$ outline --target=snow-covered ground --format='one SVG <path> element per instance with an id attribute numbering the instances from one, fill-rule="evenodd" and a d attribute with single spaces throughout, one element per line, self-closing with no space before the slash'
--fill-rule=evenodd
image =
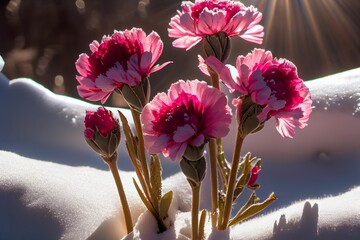
<path id="1" fill-rule="evenodd" d="M 10 81 L 0 73 L 0 239 L 120 239 L 125 235 L 126 229 L 120 210 L 119 201 L 112 177 L 104 163 L 87 145 L 83 138 L 83 117 L 86 109 L 96 109 L 97 105 L 92 105 L 72 98 L 56 95 L 29 79 L 16 79 Z M 360 68 L 349 71 L 307 82 L 312 94 L 315 108 L 310 118 L 309 126 L 297 132 L 294 139 L 283 139 L 276 131 L 274 122 L 268 122 L 264 130 L 247 138 L 243 148 L 245 152 L 250 151 L 263 159 L 262 170 L 258 181 L 262 185 L 257 194 L 263 199 L 273 190 L 279 198 L 264 215 L 254 218 L 231 229 L 230 233 L 211 233 L 209 239 L 240 239 L 360 239 Z M 133 233 L 128 239 L 186 239 L 190 234 L 189 210 L 191 197 L 187 182 L 179 171 L 178 163 L 167 160 L 163 161 L 164 188 L 176 191 L 171 209 L 171 216 L 175 219 L 174 228 L 161 235 L 155 236 L 153 232 L 155 224 L 142 205 L 134 189 L 131 178 L 134 174 L 122 140 L 119 150 L 119 167 L 130 204 L 134 221 L 141 215 Z M 205 182 L 202 189 L 202 208 L 210 207 L 209 184 Z M 229 136 L 224 144 L 230 160 L 234 136 Z M 128 110 L 121 109 L 123 113 L 131 119 Z"/>

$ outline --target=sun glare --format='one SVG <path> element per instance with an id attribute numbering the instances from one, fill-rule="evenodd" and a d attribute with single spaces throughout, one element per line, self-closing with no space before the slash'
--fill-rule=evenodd
<path id="1" fill-rule="evenodd" d="M 265 29 L 265 36 L 263 46 L 272 51 L 278 56 L 282 56 L 290 59 L 296 63 L 301 63 L 299 71 L 306 72 L 306 76 L 316 77 L 356 67 L 360 67 L 360 24 L 358 18 L 360 11 L 360 1 L 356 0 L 349 0 L 345 1 L 339 0 L 274 0 L 270 1 L 266 0 L 246 0 L 242 2 L 246 5 L 252 4 L 258 8 L 263 14 L 263 18 L 262 22 Z"/>

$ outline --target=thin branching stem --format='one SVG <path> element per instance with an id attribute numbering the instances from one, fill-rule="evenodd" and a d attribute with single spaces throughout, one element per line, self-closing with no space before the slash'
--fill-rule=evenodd
<path id="1" fill-rule="evenodd" d="M 229 220 L 231 212 L 233 202 L 234 190 L 236 184 L 236 180 L 239 164 L 240 158 L 240 154 L 244 138 L 241 135 L 240 131 L 237 131 L 236 141 L 234 149 L 232 164 L 229 178 L 228 187 L 226 193 L 224 209 L 222 219 L 218 219 L 222 222 L 218 225 L 220 230 L 225 230 L 227 227 Z"/>

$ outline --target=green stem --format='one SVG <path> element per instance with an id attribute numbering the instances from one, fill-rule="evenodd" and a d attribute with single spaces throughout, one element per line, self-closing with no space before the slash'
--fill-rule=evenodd
<path id="1" fill-rule="evenodd" d="M 222 143 L 221 139 L 215 140 L 216 139 L 211 139 L 209 144 L 210 154 L 210 174 L 211 182 L 212 204 L 212 226 L 215 227 L 218 216 L 217 217 L 218 201 L 218 188 L 217 169 L 217 163 L 216 146 L 218 146 L 218 154 L 220 154 L 219 149 L 219 143 Z M 220 89 L 219 80 L 219 75 L 215 72 L 209 67 L 208 66 L 208 71 L 210 75 L 211 79 L 211 83 L 214 88 L 219 89 Z M 222 147 L 220 144 L 220 148 L 222 149 Z"/>
<path id="2" fill-rule="evenodd" d="M 211 184 L 212 204 L 212 212 L 211 216 L 212 222 L 212 226 L 215 227 L 216 225 L 217 218 L 218 200 L 218 191 L 217 172 L 216 166 L 217 164 L 216 145 L 216 139 L 211 138 L 209 143 L 210 161 L 210 172 Z"/>
<path id="3" fill-rule="evenodd" d="M 201 183 L 197 184 L 199 185 L 193 186 L 192 187 L 192 238 L 190 239 L 195 240 L 199 240 L 199 221 L 198 216 L 199 212 L 200 194 L 200 189 Z"/>
<path id="4" fill-rule="evenodd" d="M 217 73 L 213 71 L 210 67 L 208 67 L 208 71 L 210 75 L 211 79 L 211 83 L 214 88 L 220 89 L 219 82 L 219 77 Z"/>
<path id="5" fill-rule="evenodd" d="M 113 177 L 115 181 L 118 192 L 122 206 L 126 224 L 127 232 L 128 234 L 133 231 L 133 228 L 131 215 L 129 207 L 124 190 L 120 177 L 117 166 L 117 161 L 112 161 L 108 164 L 113 176 Z"/>
<path id="6" fill-rule="evenodd" d="M 138 138 L 139 146 L 139 157 L 142 170 L 144 177 L 145 183 L 149 184 L 150 182 L 148 166 L 146 160 L 144 143 L 144 139 L 141 124 L 140 117 L 140 113 L 133 109 L 131 109 L 131 111 L 133 118 L 137 134 Z M 145 189 L 143 190 L 149 192 L 150 189 L 148 185 L 147 184 L 147 189 Z"/>
<path id="7" fill-rule="evenodd" d="M 243 139 L 240 133 L 240 131 L 237 131 L 236 142 L 234 149 L 234 153 L 232 163 L 232 165 L 229 178 L 228 187 L 226 193 L 225 203 L 224 208 L 222 219 L 218 219 L 223 222 L 219 225 L 219 230 L 225 230 L 227 227 L 229 220 L 231 212 L 233 201 L 234 189 L 235 187 L 237 174 L 239 165 L 241 148 L 243 143 Z"/>

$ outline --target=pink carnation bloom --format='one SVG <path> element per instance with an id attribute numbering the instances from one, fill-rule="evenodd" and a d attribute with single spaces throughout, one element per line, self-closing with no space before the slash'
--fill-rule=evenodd
<path id="1" fill-rule="evenodd" d="M 307 124 L 312 108 L 312 101 L 309 90 L 304 83 L 298 76 L 296 67 L 293 63 L 285 59 L 279 59 L 273 58 L 271 52 L 260 49 L 255 49 L 246 56 L 238 56 L 236 63 L 236 68 L 230 65 L 225 65 L 214 57 L 210 57 L 204 62 L 219 74 L 221 79 L 229 88 L 231 92 L 237 91 L 244 95 L 249 95 L 253 102 L 263 107 L 262 112 L 257 116 L 260 122 L 264 122 L 270 118 L 275 117 L 278 132 L 284 137 L 294 137 L 294 128 L 304 128 Z M 234 99 L 233 104 L 237 106 L 239 99 Z"/>
<path id="2" fill-rule="evenodd" d="M 97 130 L 102 136 L 106 137 L 111 133 L 113 132 L 116 126 L 116 123 L 113 117 L 111 112 L 103 107 L 99 107 L 96 112 L 92 111 L 86 111 L 86 115 L 84 121 L 85 126 L 84 135 L 86 139 L 94 139 L 95 133 Z"/>
<path id="3" fill-rule="evenodd" d="M 182 11 L 172 18 L 169 24 L 171 28 L 168 28 L 169 36 L 177 39 L 173 41 L 173 46 L 179 48 L 185 48 L 188 50 L 198 43 L 207 35 L 214 35 L 223 32 L 229 37 L 238 36 L 248 41 L 261 44 L 264 36 L 263 27 L 258 25 L 263 15 L 252 6 L 248 7 L 237 1 L 223 0 L 196 0 L 195 3 L 188 1 L 182 1 Z"/>
<path id="4" fill-rule="evenodd" d="M 121 90 L 123 85 L 135 86 L 141 83 L 142 79 L 159 70 L 171 62 L 164 63 L 160 66 L 155 64 L 162 52 L 163 48 L 163 43 L 156 32 L 151 32 L 147 37 L 145 32 L 139 28 L 134 28 L 130 30 L 120 31 L 114 31 L 114 34 L 110 36 L 104 36 L 100 44 L 95 40 L 90 45 L 91 55 L 81 54 L 76 62 L 76 69 L 80 75 L 76 77 L 80 84 L 77 88 L 80 96 L 88 100 L 95 101 L 101 100 L 103 104 L 115 89 Z"/>
<path id="5" fill-rule="evenodd" d="M 205 143 L 207 138 L 218 138 L 226 136 L 229 131 L 229 126 L 231 122 L 231 111 L 228 105 L 226 96 L 220 91 L 207 85 L 207 83 L 199 80 L 185 81 L 181 80 L 171 85 L 168 93 L 158 93 L 153 100 L 144 107 L 141 118 L 143 126 L 145 145 L 146 149 L 151 153 L 158 153 L 162 152 L 164 156 L 174 160 L 180 159 L 183 155 L 188 145 L 198 147 Z"/>

